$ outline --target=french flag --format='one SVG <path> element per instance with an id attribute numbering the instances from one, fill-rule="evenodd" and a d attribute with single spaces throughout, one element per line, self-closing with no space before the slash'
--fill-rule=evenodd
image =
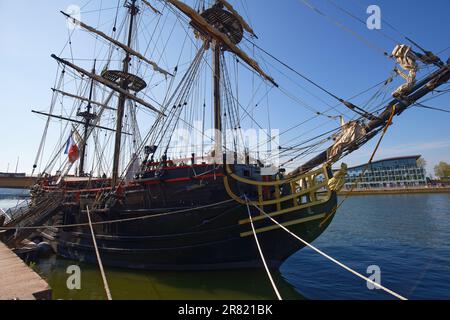
<path id="1" fill-rule="evenodd" d="M 68 139 L 66 145 L 66 147 L 64 153 L 68 155 L 69 161 L 71 163 L 73 163 L 79 159 L 79 149 L 74 140 L 71 133 Z"/>

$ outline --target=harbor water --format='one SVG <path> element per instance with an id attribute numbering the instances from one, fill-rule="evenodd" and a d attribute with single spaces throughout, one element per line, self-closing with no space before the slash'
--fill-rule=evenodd
<path id="1" fill-rule="evenodd" d="M 407 194 L 401 195 L 373 195 L 350 197 L 338 211 L 334 220 L 326 231 L 313 244 L 328 254 L 366 276 L 373 276 L 373 270 L 379 270 L 381 284 L 410 299 L 450 299 L 450 194 Z M 105 267 L 113 298 L 119 299 L 276 299 L 263 269 L 208 272 L 152 272 L 118 269 Z M 381 290 L 367 288 L 367 283 L 306 247 L 290 257 L 273 277 L 284 299 L 395 299 Z M 106 299 L 98 267 L 51 256 L 36 263 L 34 267 L 49 283 L 53 289 L 53 299 Z M 66 272 L 69 265 L 79 265 L 81 272 L 81 290 L 71 290 L 67 289 L 67 280 L 70 275 Z M 3 209 L 16 205 L 17 199 L 1 198 L 0 205 Z"/>

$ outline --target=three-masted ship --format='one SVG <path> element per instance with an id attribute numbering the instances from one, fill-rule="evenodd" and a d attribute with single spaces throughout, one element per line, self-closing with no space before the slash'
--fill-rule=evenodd
<path id="1" fill-rule="evenodd" d="M 54 156 L 40 173 L 39 182 L 33 187 L 30 205 L 3 225 L 12 228 L 2 237 L 7 243 L 16 244 L 25 238 L 40 238 L 50 243 L 56 253 L 63 257 L 93 263 L 97 262 L 88 219 L 90 215 L 100 254 L 105 265 L 141 269 L 182 270 L 243 268 L 260 267 L 261 261 L 254 240 L 249 213 L 269 267 L 277 268 L 303 245 L 267 217 L 269 216 L 309 243 L 318 237 L 332 221 L 337 205 L 337 193 L 342 186 L 346 167 L 332 171 L 331 166 L 346 155 L 356 150 L 383 130 L 395 115 L 399 115 L 418 100 L 449 80 L 450 67 L 430 52 L 419 53 L 404 45 L 398 45 L 391 55 L 409 74 L 396 70 L 408 80 L 396 91 L 393 98 L 376 111 L 369 111 L 344 99 L 339 102 L 357 116 L 333 130 L 289 149 L 292 159 L 309 154 L 320 144 L 326 147 L 290 171 L 268 159 L 260 159 L 247 148 L 238 151 L 235 141 L 240 137 L 242 117 L 251 117 L 249 112 L 239 115 L 240 101 L 230 80 L 227 57 L 254 73 L 275 91 L 279 84 L 238 44 L 247 39 L 255 39 L 254 31 L 232 5 L 224 0 L 215 1 L 209 8 L 194 8 L 178 0 L 159 1 L 160 9 L 148 1 L 128 0 L 125 4 L 126 16 L 118 32 L 116 15 L 113 31 L 108 34 L 64 13 L 69 21 L 108 46 L 106 59 L 94 59 L 92 68 L 83 68 L 72 59 L 52 55 L 58 64 L 61 77 L 70 74 L 78 79 L 82 85 L 78 93 L 65 91 L 62 81 L 57 81 L 53 93 L 52 106 L 49 112 L 33 111 L 47 117 L 46 131 L 52 118 L 67 123 L 68 141 L 60 137 Z M 185 70 L 178 65 L 172 70 L 166 70 L 148 58 L 148 46 L 144 53 L 137 48 L 137 26 L 147 15 L 160 18 L 171 13 L 186 30 L 187 40 L 196 44 L 195 51 Z M 180 127 L 200 133 L 203 151 L 178 157 L 170 149 L 175 129 Z M 192 104 L 197 104 L 204 121 L 206 104 L 194 96 L 204 92 L 210 88 L 212 136 L 206 136 L 204 127 L 194 129 Z M 148 102 L 153 97 L 146 93 L 150 71 L 167 83 L 163 100 Z M 154 121 L 144 138 L 136 128 L 138 121 L 136 107 L 152 114 Z M 58 114 L 52 108 L 62 98 L 73 100 L 77 108 L 74 116 Z M 106 165 L 108 156 L 99 141 L 99 132 L 109 133 L 111 168 Z M 419 65 L 434 67 L 433 71 L 419 80 L 414 77 Z M 119 68 L 113 68 L 112 53 L 120 55 Z M 103 101 L 94 98 L 100 87 L 103 91 Z M 212 81 L 208 85 L 200 75 L 208 73 Z M 211 148 L 205 151 L 203 145 L 206 138 Z M 233 132 L 231 138 L 224 133 L 227 128 Z M 38 153 L 43 152 L 44 136 Z M 96 173 L 93 167 L 104 166 Z M 156 33 L 165 31 L 160 25 Z M 94 152 L 88 157 L 89 146 Z M 88 164 L 88 159 L 92 160 L 92 169 Z"/>

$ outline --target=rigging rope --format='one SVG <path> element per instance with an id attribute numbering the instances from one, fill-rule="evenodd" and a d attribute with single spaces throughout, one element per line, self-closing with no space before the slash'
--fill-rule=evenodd
<path id="1" fill-rule="evenodd" d="M 309 118 L 283 131 L 279 134 L 279 137 L 313 120 L 318 117 L 317 113 L 316 115 Z M 369 88 L 364 90 L 353 96 L 345 100 L 348 101 L 352 100 L 374 89 L 381 85 L 385 84 L 386 80 L 381 81 Z M 325 134 L 321 134 L 305 141 L 301 143 L 298 143 L 291 146 L 294 148 L 306 143 L 321 137 Z M 303 138 L 304 134 L 303 133 L 295 137 L 284 143 L 285 146 L 289 143 L 294 141 L 299 138 Z M 329 133 L 330 133 L 339 129 L 340 127 L 337 128 L 328 132 Z M 330 109 L 325 110 L 325 112 L 329 112 L 332 108 L 328 108 Z M 321 125 L 316 127 L 313 130 L 318 128 L 322 126 Z M 270 142 L 268 139 L 267 141 L 263 143 L 267 143 Z M 336 107 L 340 104 L 338 104 L 333 107 Z M 288 148 L 281 148 L 284 149 L 290 149 Z M 357 118 L 361 120 L 361 117 Z M 309 130 L 308 133 L 310 132 Z"/>
<path id="2" fill-rule="evenodd" d="M 381 21 L 388 26 L 406 40 L 411 43 L 415 46 L 421 50 L 425 53 L 427 53 L 425 49 L 419 45 L 416 41 L 412 40 L 412 39 L 401 32 L 394 26 L 385 19 L 386 18 L 381 17 Z M 360 7 L 361 7 L 364 9 L 368 7 L 368 5 L 361 2 L 363 1 L 360 0 L 355 0 L 355 2 L 357 1 L 360 3 Z M 379 30 L 378 30 L 378 31 L 382 32 Z"/>
<path id="3" fill-rule="evenodd" d="M 305 0 L 297 0 L 313 11 L 322 16 L 341 29 L 349 33 L 370 48 L 376 50 L 374 51 L 380 52 L 386 57 L 389 59 L 391 58 L 389 54 L 381 48 L 371 42 L 370 41 L 353 30 L 347 27 L 338 21 L 334 19 L 330 16 L 321 11 L 310 3 L 309 1 Z"/>
<path id="4" fill-rule="evenodd" d="M 443 90 L 436 90 L 434 91 L 439 93 L 435 95 L 421 101 L 421 103 L 423 103 L 437 98 L 450 92 L 450 89 L 447 89 Z"/>
<path id="5" fill-rule="evenodd" d="M 256 48 L 263 52 L 265 54 L 279 63 L 305 80 L 313 85 L 330 96 L 339 101 L 342 102 L 342 99 L 337 96 L 326 89 L 312 80 L 308 77 L 304 75 L 276 57 L 249 39 L 247 37 L 246 40 Z"/>
<path id="6" fill-rule="evenodd" d="M 450 46 L 449 46 L 444 49 L 438 52 L 437 55 L 438 55 L 448 50 L 449 48 L 450 50 Z"/>
<path id="7" fill-rule="evenodd" d="M 359 107 L 337 96 L 293 68 L 286 63 L 277 58 L 271 54 L 248 39 L 245 39 L 250 43 L 264 53 L 288 69 L 304 79 L 342 104 L 352 111 L 367 119 L 372 119 L 376 117 L 374 115 Z M 328 117 L 329 119 L 335 118 L 325 113 L 332 109 L 333 109 L 342 115 L 345 115 L 337 109 L 337 106 L 332 106 L 327 103 L 326 104 L 331 108 L 324 112 L 320 112 L 316 110 L 303 101 L 291 95 L 279 87 L 280 91 L 286 95 L 289 98 L 300 104 L 305 106 L 312 111 L 317 115 Z M 324 102 L 324 101 L 304 88 L 300 87 L 321 101 Z M 292 81 L 287 75 L 279 71 L 279 72 Z"/>
<path id="8" fill-rule="evenodd" d="M 51 118 L 52 117 L 48 116 L 44 130 L 36 156 L 33 166 L 32 175 L 33 175 L 40 159 L 43 154 L 46 139 L 48 130 L 50 124 Z M 65 73 L 65 69 L 63 68 L 61 72 L 61 74 L 58 82 L 58 77 L 59 69 L 58 67 L 58 71 L 56 74 L 55 81 L 55 87 L 60 87 L 63 82 L 64 75 Z M 53 111 L 54 107 L 56 103 L 57 95 L 54 91 L 53 94 L 50 106 L 50 115 Z"/>
<path id="9" fill-rule="evenodd" d="M 92 222 L 92 225 L 101 225 L 126 222 L 141 220 L 146 220 L 146 219 L 172 215 L 197 210 L 208 208 L 223 204 L 230 203 L 236 200 L 231 199 L 227 200 L 202 206 L 192 207 L 185 209 L 156 214 L 150 215 L 146 215 L 138 217 L 111 220 Z M 24 230 L 29 229 L 33 229 L 48 228 L 50 225 L 39 225 L 41 226 L 23 227 L 0 227 L 0 230 L 14 230 L 19 228 Z M 89 223 L 80 223 L 76 224 L 54 225 L 50 227 L 57 228 L 69 228 L 78 227 L 89 226 Z"/>
<path id="10" fill-rule="evenodd" d="M 258 250 L 265 268 L 267 274 L 271 284 L 273 288 L 278 299 L 278 300 L 282 300 L 282 298 L 279 292 L 273 279 L 269 269 L 265 260 L 264 255 L 260 246 L 259 242 L 254 226 L 252 217 L 249 206 L 249 202 L 247 198 L 248 197 L 245 197 L 248 214 L 252 230 Z"/>
<path id="11" fill-rule="evenodd" d="M 422 108 L 429 109 L 437 111 L 445 112 L 446 113 L 450 113 L 450 111 L 448 110 L 443 109 L 434 107 L 427 106 L 420 103 L 415 103 L 415 106 Z"/>
<path id="12" fill-rule="evenodd" d="M 336 1 L 332 0 L 328 0 L 331 4 L 343 12 L 356 20 L 360 22 L 365 26 L 367 26 L 367 22 L 363 20 L 348 10 L 339 5 Z M 386 38 L 397 44 L 400 42 L 398 41 L 386 33 L 382 31 L 380 30 L 382 29 L 373 29 L 375 30 L 381 34 Z"/>
<path id="13" fill-rule="evenodd" d="M 185 17 L 181 15 L 178 11 L 173 8 L 164 1 L 160 0 L 164 5 L 168 7 L 171 12 L 182 22 L 183 22 L 189 25 L 190 21 Z M 239 107 L 243 109 L 244 111 L 260 129 L 264 129 L 263 128 L 250 114 L 250 113 L 245 110 L 239 101 L 236 100 L 236 97 L 232 96 L 233 100 L 237 103 Z M 194 40 L 189 34 L 190 34 L 188 30 L 182 26 L 184 30 L 193 44 L 195 45 L 195 41 Z M 203 59 L 206 66 L 212 71 L 214 70 L 212 66 L 206 60 L 204 56 Z M 249 68 L 249 70 L 254 74 L 257 72 Z M 271 138 L 268 134 L 267 137 Z M 223 82 L 222 77 L 221 80 Z"/>
<path id="14" fill-rule="evenodd" d="M 377 142 L 377 143 L 372 153 L 370 158 L 360 175 L 344 198 L 321 223 L 321 225 L 322 225 L 331 218 L 348 198 L 354 190 L 359 182 L 363 179 L 365 173 L 369 167 L 372 162 L 375 155 L 387 131 L 387 130 L 392 123 L 393 118 L 395 114 L 396 110 L 395 103 L 392 107 L 392 110 L 389 118 L 384 128 L 383 129 L 382 134 Z"/>
<path id="15" fill-rule="evenodd" d="M 265 64 L 267 64 L 277 71 L 295 85 L 316 99 L 328 106 L 329 108 L 327 111 L 321 112 L 315 109 L 306 103 L 306 102 L 299 99 L 296 101 L 299 105 L 307 107 L 309 109 L 313 109 L 315 110 L 312 110 L 315 114 L 324 116 L 330 118 L 334 117 L 326 113 L 332 109 L 341 115 L 345 115 L 346 116 L 347 115 L 336 108 L 341 104 L 334 106 L 329 103 L 322 98 L 305 87 L 301 85 L 295 80 L 285 73 L 280 70 L 279 70 L 271 63 L 267 61 L 263 58 L 261 54 L 260 55 L 259 54 L 260 58 Z M 286 95 L 288 95 L 289 94 L 282 92 Z"/>

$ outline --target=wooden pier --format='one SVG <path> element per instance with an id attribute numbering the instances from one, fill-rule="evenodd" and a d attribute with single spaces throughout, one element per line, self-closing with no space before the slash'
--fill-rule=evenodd
<path id="1" fill-rule="evenodd" d="M 419 188 L 399 188 L 381 189 L 383 188 L 377 189 L 356 189 L 351 191 L 343 189 L 337 194 L 343 196 L 349 195 L 353 196 L 362 195 L 380 195 L 403 194 L 413 194 L 436 193 L 450 193 L 450 187 L 423 187 Z"/>
<path id="2" fill-rule="evenodd" d="M 28 189 L 35 183 L 37 179 L 36 177 L 28 176 L 0 176 L 0 188 L 27 189 Z"/>
<path id="3" fill-rule="evenodd" d="M 51 300 L 51 289 L 47 283 L 34 271 L 29 267 L 14 253 L 4 244 L 0 241 L 0 300 Z"/>

